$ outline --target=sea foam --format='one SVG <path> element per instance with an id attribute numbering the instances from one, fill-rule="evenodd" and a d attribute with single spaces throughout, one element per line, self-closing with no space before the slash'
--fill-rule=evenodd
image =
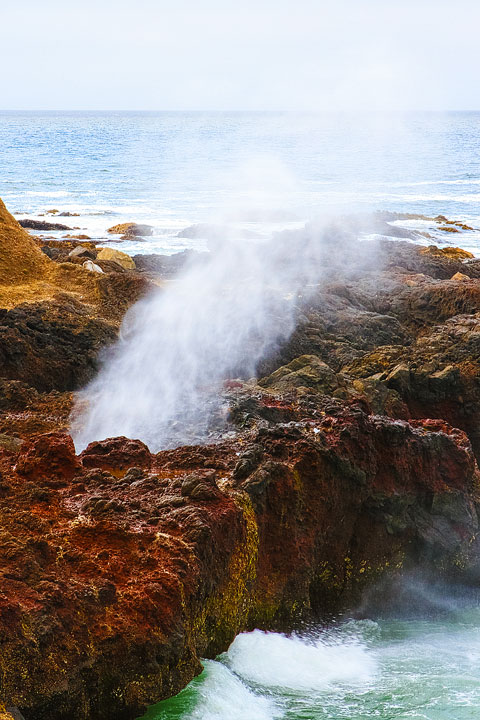
<path id="1" fill-rule="evenodd" d="M 257 631 L 238 635 L 230 647 L 226 657 L 227 665 L 245 681 L 265 687 L 289 689 L 294 692 L 317 691 L 326 690 L 338 685 L 356 686 L 368 683 L 377 675 L 377 662 L 365 645 L 355 637 L 340 638 L 330 637 L 311 639 L 296 636 L 288 637 L 281 634 Z"/>

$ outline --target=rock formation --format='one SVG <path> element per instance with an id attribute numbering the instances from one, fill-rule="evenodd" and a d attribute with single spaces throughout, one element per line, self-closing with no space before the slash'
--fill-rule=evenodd
<path id="1" fill-rule="evenodd" d="M 178 692 L 200 669 L 200 660 L 224 650 L 238 632 L 255 627 L 289 629 L 299 622 L 352 606 L 377 579 L 420 565 L 450 578 L 478 582 L 477 542 L 479 501 L 480 407 L 479 375 L 480 263 L 459 248 L 425 248 L 401 241 L 379 241 L 368 263 L 355 236 L 334 235 L 335 252 L 326 244 L 315 291 L 298 299 L 298 324 L 287 344 L 259 363 L 257 379 L 235 378 L 225 381 L 224 395 L 229 407 L 227 433 L 219 427 L 216 444 L 153 453 L 136 438 L 99 439 L 77 457 L 67 428 L 72 395 L 94 372 L 99 350 L 114 340 L 123 312 L 146 288 L 145 272 L 157 282 L 173 278 L 186 259 L 151 258 L 129 270 L 101 257 L 93 244 L 85 243 L 88 258 L 102 267 L 102 275 L 84 270 L 85 254 L 66 241 L 37 244 L 0 205 L 0 526 L 0 717 L 33 720 L 130 720 L 149 704 Z M 298 252 L 308 230 L 275 238 L 278 248 Z"/>

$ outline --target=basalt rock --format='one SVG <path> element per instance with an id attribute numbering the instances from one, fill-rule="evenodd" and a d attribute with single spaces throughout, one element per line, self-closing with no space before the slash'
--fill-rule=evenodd
<path id="1" fill-rule="evenodd" d="M 97 439 L 77 457 L 67 429 L 73 391 L 94 374 L 100 350 L 115 340 L 124 311 L 147 290 L 146 276 L 173 281 L 186 262 L 205 262 L 205 255 L 139 258 L 136 270 L 118 269 L 99 259 L 94 245 L 84 243 L 105 272 L 89 273 L 68 256 L 78 242 L 42 241 L 43 250 L 0 205 L 0 388 L 0 713 L 29 720 L 134 720 L 148 704 L 177 693 L 201 668 L 200 659 L 224 651 L 237 632 L 255 627 L 286 630 L 298 623 L 355 605 L 366 588 L 401 569 L 423 566 L 436 576 L 478 583 L 479 477 L 475 456 L 480 457 L 480 322 L 480 262 L 457 248 L 425 248 L 401 241 L 358 242 L 358 232 L 388 233 L 392 217 L 356 218 L 318 233 L 315 225 L 278 235 L 264 253 L 284 253 L 285 263 L 304 251 L 318 274 L 305 280 L 300 267 L 292 300 L 297 325 L 288 340 L 259 362 L 257 378 L 234 377 L 223 384 L 227 424 L 212 432 L 213 445 L 180 447 L 153 455 L 142 441 L 130 438 Z M 412 237 L 412 231 L 396 229 L 397 237 Z"/>
<path id="2" fill-rule="evenodd" d="M 10 380 L 19 380 L 41 391 L 48 392 L 52 390 L 70 390 L 80 387 L 93 375 L 97 366 L 97 359 L 100 348 L 114 341 L 117 334 L 116 326 L 103 320 L 91 318 L 84 307 L 72 299 L 60 301 L 38 303 L 34 305 L 22 305 L 10 310 L 0 310 L 0 377 Z"/>
<path id="3" fill-rule="evenodd" d="M 15 452 L 0 450 L 0 565 L 0 631 L 2 639 L 2 701 L 18 708 L 26 720 L 136 718 L 146 705 L 178 692 L 200 670 L 200 657 L 211 657 L 226 648 L 237 632 L 255 627 L 285 629 L 298 620 L 341 607 L 359 596 L 363 588 L 393 568 L 407 567 L 420 560 L 439 572 L 457 572 L 477 531 L 476 498 L 477 470 L 466 434 L 437 421 L 405 423 L 339 407 L 321 419 L 274 425 L 217 446 L 188 448 L 151 455 L 143 444 L 122 438 L 94 444 L 76 459 L 70 437 L 56 433 L 40 436 Z"/>
<path id="4" fill-rule="evenodd" d="M 66 225 L 59 223 L 52 223 L 44 221 L 39 221 L 31 219 L 24 219 L 18 221 L 22 228 L 42 231 L 67 230 L 71 230 L 72 228 Z"/>

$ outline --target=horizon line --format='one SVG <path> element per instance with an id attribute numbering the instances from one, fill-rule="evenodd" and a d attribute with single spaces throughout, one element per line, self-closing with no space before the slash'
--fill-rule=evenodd
<path id="1" fill-rule="evenodd" d="M 118 108 L 112 109 L 100 108 L 0 108 L 0 114 L 5 113 L 114 113 L 133 114 L 137 113 L 148 114 L 225 114 L 233 113 L 238 114 L 308 114 L 313 115 L 328 114 L 332 115 L 337 114 L 386 114 L 393 115 L 419 113 L 430 114 L 480 113 L 480 109 L 399 109 L 325 109 L 317 110 L 300 109 L 296 110 L 292 109 L 126 109 Z"/>

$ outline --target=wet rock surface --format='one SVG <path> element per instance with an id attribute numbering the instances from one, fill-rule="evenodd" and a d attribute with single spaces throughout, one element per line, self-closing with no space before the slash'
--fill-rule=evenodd
<path id="1" fill-rule="evenodd" d="M 306 247 L 318 269 L 315 284 L 294 296 L 297 324 L 288 341 L 258 363 L 257 378 L 227 377 L 223 390 L 225 413 L 212 434 L 213 444 L 181 447 L 154 454 L 138 438 L 99 438 L 77 456 L 67 429 L 73 393 L 93 375 L 102 351 L 115 340 L 123 313 L 149 288 L 148 280 L 172 282 L 187 262 L 208 262 L 203 254 L 135 257 L 136 269 L 118 268 L 113 260 L 102 260 L 93 242 L 32 240 L 0 205 L 0 447 L 0 616 L 1 652 L 0 716 L 39 720 L 133 720 L 149 704 L 178 692 L 200 669 L 200 657 L 212 657 L 226 648 L 238 632 L 256 627 L 286 630 L 299 622 L 350 607 L 380 579 L 420 565 L 446 578 L 479 583 L 478 539 L 480 426 L 480 264 L 459 248 L 423 247 L 404 241 L 410 231 L 397 230 L 397 242 L 376 238 L 365 251 L 357 233 L 383 233 L 393 217 L 378 215 L 373 224 L 357 217 L 318 236 L 315 226 L 277 235 L 274 248 L 288 259 Z M 103 274 L 90 273 L 81 266 L 86 258 L 102 267 Z M 442 225 L 469 232 L 458 224 L 440 218 Z"/>
<path id="2" fill-rule="evenodd" d="M 128 237 L 139 237 L 153 234 L 153 229 L 151 226 L 143 224 L 139 224 L 132 222 L 126 222 L 128 223 L 123 223 L 110 227 L 107 231 L 107 233 L 120 235 Z"/>
<path id="3" fill-rule="evenodd" d="M 45 221 L 41 221 L 30 219 L 18 220 L 20 226 L 27 229 L 48 231 L 57 230 L 72 230 L 72 227 L 59 223 L 53 223 Z"/>
<path id="4" fill-rule="evenodd" d="M 244 433 L 240 438 L 214 446 L 183 448 L 151 455 L 142 443 L 120 438 L 96 443 L 76 458 L 70 436 L 56 432 L 37 436 L 15 450 L 0 450 L 0 558 L 1 568 L 0 615 L 5 698 L 19 707 L 25 718 L 78 718 L 135 717 L 146 704 L 176 692 L 198 672 L 200 657 L 218 654 L 240 630 L 256 627 L 283 628 L 302 618 L 336 609 L 360 596 L 361 590 L 389 570 L 426 560 L 440 571 L 455 569 L 477 531 L 476 496 L 477 470 L 466 434 L 438 421 L 410 423 L 369 415 L 359 408 L 337 405 L 316 419 L 282 423 Z"/>

